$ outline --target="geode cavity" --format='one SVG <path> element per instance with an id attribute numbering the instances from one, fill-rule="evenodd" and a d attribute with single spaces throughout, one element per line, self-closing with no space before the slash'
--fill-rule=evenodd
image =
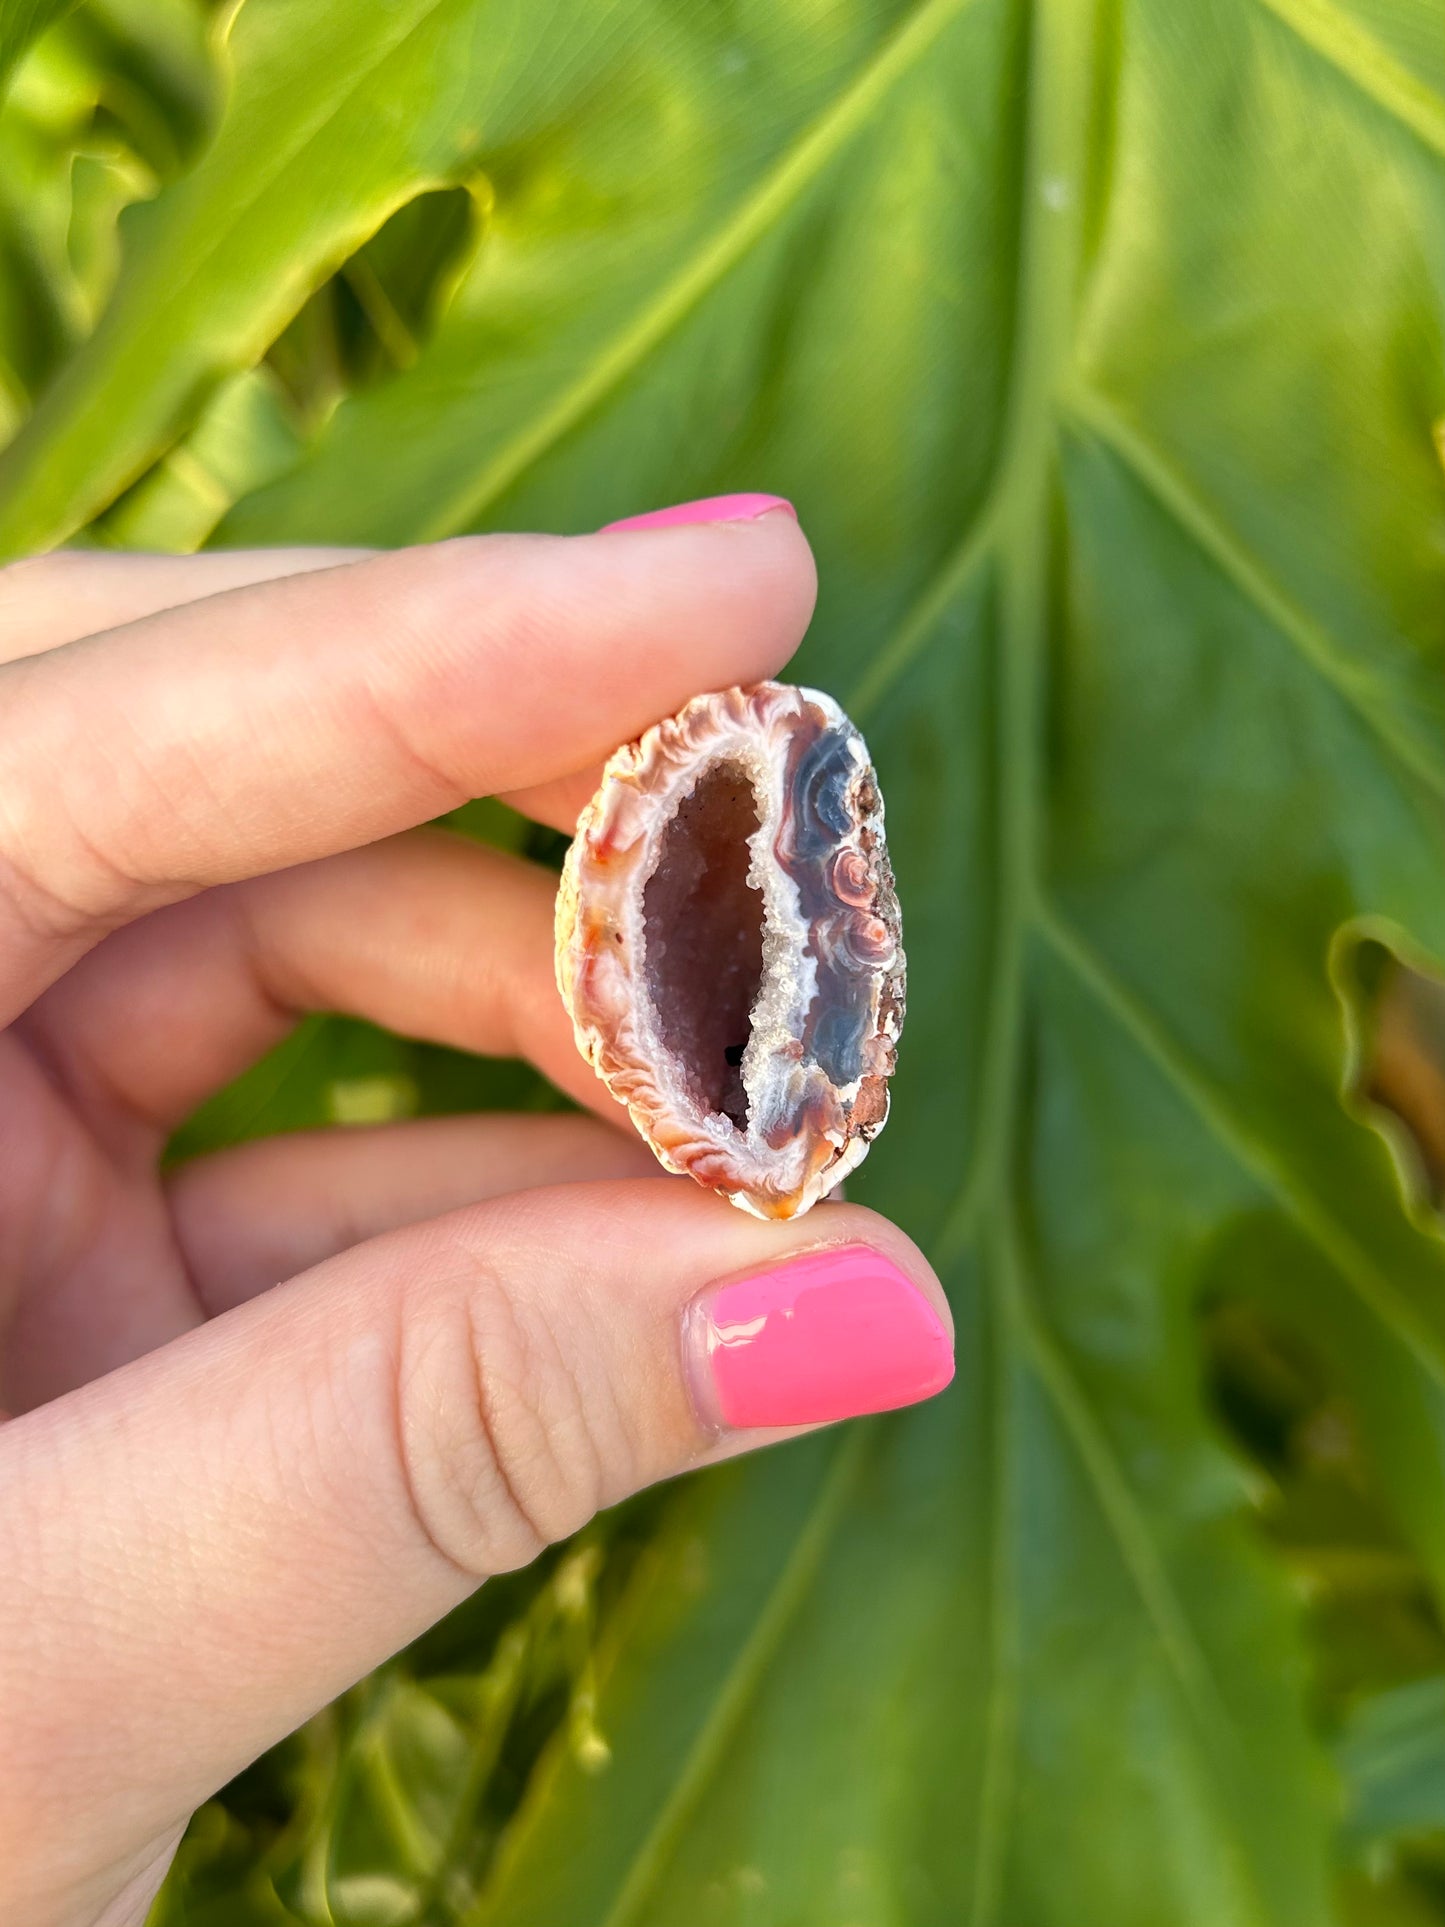
<path id="1" fill-rule="evenodd" d="M 668 1170 L 687 1173 L 762 1218 L 800 1215 L 859 1164 L 884 1122 L 904 1006 L 905 972 L 898 907 L 884 839 L 882 802 L 864 741 L 831 698 L 816 691 L 769 683 L 700 697 L 612 757 L 568 853 L 557 903 L 557 976 L 580 1048 Z"/>

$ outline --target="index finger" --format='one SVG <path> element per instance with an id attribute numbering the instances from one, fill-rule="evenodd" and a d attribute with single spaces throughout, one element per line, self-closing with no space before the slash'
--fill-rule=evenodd
<path id="1" fill-rule="evenodd" d="M 795 649 L 811 611 L 815 578 L 807 545 L 791 515 L 775 511 L 752 520 L 567 537 L 476 536 L 232 590 L 0 667 L 0 1023 L 26 1004 L 109 927 L 199 889 L 334 853 L 414 825 L 481 793 L 524 790 L 596 760 L 698 691 L 771 676 Z"/>
<path id="2" fill-rule="evenodd" d="M 57 550 L 0 566 L 0 662 L 23 658 L 235 587 L 360 560 L 371 552 L 363 549 L 299 547 L 250 550 L 219 550 L 180 555 L 97 549 Z"/>

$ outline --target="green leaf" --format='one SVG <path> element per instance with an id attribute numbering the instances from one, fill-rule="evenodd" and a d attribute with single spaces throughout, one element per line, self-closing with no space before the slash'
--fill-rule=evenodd
<path id="1" fill-rule="evenodd" d="M 215 1802 L 210 1804 L 195 1817 L 162 1893 L 148 1917 L 146 1927 L 299 1927 L 298 1918 L 282 1904 L 264 1868 L 259 1840 Z"/>
<path id="2" fill-rule="evenodd" d="M 27 56 L 0 100 L 0 435 L 25 413 L 64 359 L 89 330 L 110 291 L 118 268 L 116 217 L 127 204 L 149 196 L 184 163 L 205 131 L 213 108 L 214 78 L 207 53 L 204 22 L 190 0 L 90 0 L 53 24 Z"/>
<path id="3" fill-rule="evenodd" d="M 1435 1672 L 1388 1691 L 1367 1696 L 1353 1706 L 1336 1743 L 1337 1760 L 1348 1794 L 1345 1842 L 1358 1863 L 1344 1887 L 1351 1927 L 1425 1927 L 1437 1920 L 1445 1870 L 1445 1676 Z"/>
<path id="4" fill-rule="evenodd" d="M 202 546 L 237 497 L 290 467 L 301 445 L 293 414 L 274 377 L 264 367 L 235 376 L 216 391 L 187 435 L 92 527 L 91 536 L 110 545 L 154 551 L 188 552 Z"/>
<path id="5" fill-rule="evenodd" d="M 8 81 L 11 71 L 28 46 L 44 32 L 47 27 L 64 16 L 75 4 L 77 0 L 0 0 L 0 95 Z"/>
<path id="6" fill-rule="evenodd" d="M 1445 247 L 1445 16 L 1435 0 L 773 0 L 724 8 L 643 0 L 406 0 L 396 5 L 247 0 L 230 39 L 231 99 L 215 141 L 191 172 L 125 221 L 126 265 L 111 305 L 0 464 L 0 543 L 19 549 L 71 534 L 198 423 L 220 383 L 251 367 L 386 219 L 434 187 L 464 184 L 486 223 L 435 302 L 419 301 L 392 375 L 345 361 L 294 465 L 230 509 L 224 540 L 408 541 L 491 525 L 579 529 L 652 504 L 742 486 L 788 492 L 818 550 L 823 594 L 798 673 L 838 692 L 866 726 L 881 771 L 907 924 L 913 995 L 893 1118 L 858 1188 L 926 1243 L 950 1284 L 959 1331 L 959 1380 L 936 1405 L 731 1467 L 665 1502 L 654 1552 L 598 1626 L 597 1749 L 578 1751 L 566 1718 L 464 1900 L 437 1879 L 436 1765 L 458 1734 L 398 1688 L 435 1752 L 346 1755 L 368 1905 L 487 1925 L 794 1927 L 968 1921 L 975 1927 L 1312 1927 L 1337 1916 L 1415 1918 L 1415 1900 L 1334 1887 L 1351 1850 L 1310 1694 L 1294 1567 L 1249 1516 L 1267 1481 L 1230 1453 L 1206 1395 L 1201 1313 L 1230 1297 L 1307 1343 L 1353 1417 L 1366 1496 L 1441 1601 L 1445 1568 L 1445 1246 L 1347 1087 L 1347 953 L 1363 933 L 1437 966 L 1445 954 Z M 334 1068 L 295 1087 L 314 1112 Z M 293 368 L 326 360 L 293 338 Z"/>
<path id="7" fill-rule="evenodd" d="M 1338 1745 L 1339 1766 L 1350 1791 L 1350 1836 L 1358 1846 L 1394 1837 L 1431 1833 L 1445 1837 L 1445 1678 L 1437 1674 L 1367 1700 L 1356 1708 Z"/>

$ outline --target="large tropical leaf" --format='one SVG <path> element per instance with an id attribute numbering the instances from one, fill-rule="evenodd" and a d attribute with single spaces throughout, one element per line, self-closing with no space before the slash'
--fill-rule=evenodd
<path id="1" fill-rule="evenodd" d="M 1363 947 L 1445 958 L 1445 156 L 1445 5 L 1432 0 L 555 0 L 247 0 L 232 30 L 229 110 L 195 169 L 122 222 L 126 266 L 111 305 L 0 462 L 0 541 L 15 550 L 66 538 L 188 436 L 214 442 L 217 407 L 328 277 L 413 196 L 460 184 L 484 219 L 417 351 L 328 414 L 284 475 L 270 453 L 220 527 L 221 540 L 407 541 L 492 525 L 579 529 L 657 502 L 739 486 L 791 494 L 819 553 L 823 598 L 799 669 L 853 706 L 882 769 L 908 927 L 913 999 L 894 1118 L 858 1189 L 926 1242 L 949 1282 L 959 1324 L 959 1381 L 930 1409 L 834 1434 L 678 1489 L 606 1604 L 586 1689 L 590 1723 L 525 1749 L 493 1853 L 438 1867 L 456 1833 L 436 1760 L 480 1757 L 462 1699 L 417 1684 L 367 1703 L 363 1745 L 269 1851 L 305 1874 L 259 1882 L 255 1917 L 447 1921 L 551 1927 L 838 1927 L 838 1923 L 1318 1925 L 1332 1917 L 1341 1800 L 1318 1743 L 1291 1583 L 1246 1514 L 1257 1480 L 1226 1450 L 1205 1391 L 1204 1310 L 1239 1305 L 1304 1346 L 1349 1405 L 1381 1517 L 1431 1586 L 1445 1589 L 1445 1247 L 1346 1086 Z M 236 1879 L 209 1914 L 200 1844 L 182 1870 L 199 1920 L 239 1917 Z M 380 1871 L 362 1837 L 406 1842 Z"/>

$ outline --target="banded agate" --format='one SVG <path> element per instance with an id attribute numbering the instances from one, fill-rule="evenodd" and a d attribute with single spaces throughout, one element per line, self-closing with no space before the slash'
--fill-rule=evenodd
<path id="1" fill-rule="evenodd" d="M 864 740 L 829 696 L 813 690 L 768 683 L 701 696 L 612 756 L 568 852 L 557 902 L 557 978 L 580 1049 L 667 1169 L 689 1175 L 761 1218 L 788 1219 L 807 1210 L 859 1164 L 884 1123 L 904 1008 L 905 974 L 899 911 L 885 843 L 882 801 Z"/>

